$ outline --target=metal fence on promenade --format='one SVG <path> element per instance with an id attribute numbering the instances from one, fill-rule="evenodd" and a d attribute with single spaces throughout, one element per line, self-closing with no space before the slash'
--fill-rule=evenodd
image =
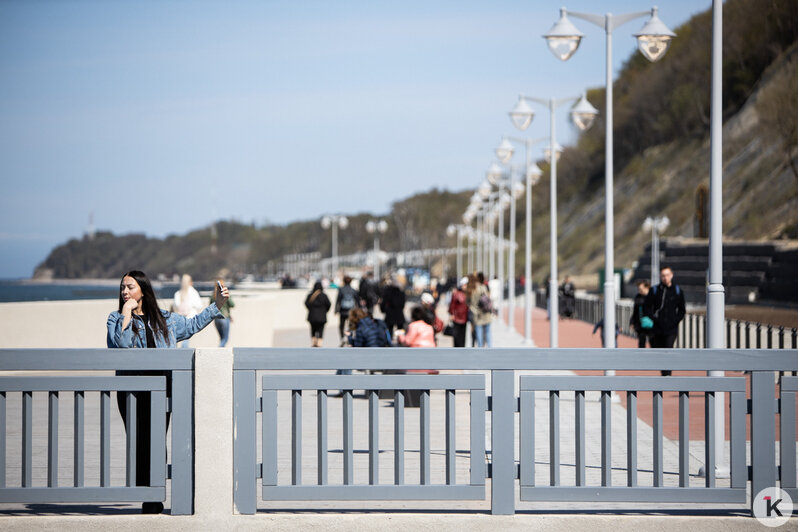
<path id="1" fill-rule="evenodd" d="M 198 472 L 210 464 L 193 460 L 192 433 L 208 422 L 192 410 L 192 399 L 211 396 L 220 404 L 228 404 L 218 382 L 232 382 L 228 411 L 232 419 L 232 497 L 237 513 L 256 513 L 259 501 L 384 500 L 488 500 L 493 514 L 514 514 L 517 493 L 520 501 L 629 502 L 703 504 L 729 503 L 747 507 L 753 494 L 766 487 L 779 486 L 796 498 L 796 377 L 778 377 L 778 372 L 798 370 L 798 352 L 757 350 L 523 349 L 359 349 L 233 348 L 231 374 L 200 375 L 194 356 L 229 358 L 232 350 L 139 350 L 133 358 L 127 350 L 0 350 L 0 448 L 0 479 L 20 479 L 19 484 L 0 487 L 0 502 L 76 502 L 164 500 L 170 469 L 172 514 L 191 513 L 194 490 L 192 478 L 212 478 Z M 128 432 L 125 449 L 109 449 L 110 393 L 131 390 L 148 391 L 153 397 L 150 486 L 135 487 L 135 436 Z M 715 478 L 715 464 L 725 458 L 714 456 L 714 401 L 728 402 L 730 414 L 729 479 Z M 716 369 L 750 372 L 744 377 L 581 376 L 566 370 L 691 370 L 699 372 Z M 58 412 L 63 392 L 74 393 L 73 441 L 59 439 Z M 94 370 L 171 371 L 172 397 L 166 398 L 166 377 L 85 376 Z M 57 485 L 58 456 L 74 449 L 74 483 L 69 488 Z M 121 487 L 108 481 L 109 453 L 124 454 L 125 481 Z M 690 433 L 691 395 L 703 398 L 704 434 Z M 691 474 L 691 443 L 705 435 L 700 455 L 708 475 L 700 479 Z M 48 403 L 45 442 L 36 441 L 37 393 Z M 99 456 L 88 455 L 84 427 L 99 424 Z M 90 389 L 99 394 L 99 419 L 92 421 L 83 411 Z M 101 469 L 98 485 L 85 486 L 82 470 L 89 461 Z M 665 417 L 678 417 L 678 446 L 665 435 Z M 171 412 L 171 468 L 166 465 L 165 412 Z M 45 449 L 46 473 L 37 486 L 37 447 Z M 663 409 L 663 394 L 678 394 L 678 411 Z M 335 375 L 330 370 L 341 368 L 367 370 L 365 374 Z M 626 413 L 610 399 L 613 391 L 626 398 Z M 39 370 L 75 373 L 67 376 L 29 375 Z M 652 415 L 650 425 L 637 418 L 646 404 Z M 422 367 L 440 370 L 438 375 L 414 373 Z M 12 452 L 11 440 L 19 437 L 22 445 Z M 750 424 L 750 450 L 746 441 L 746 423 Z M 367 401 L 357 399 L 364 389 Z"/>
<path id="2" fill-rule="evenodd" d="M 138 349 L 133 357 L 130 350 L 108 349 L 0 349 L 0 502 L 15 503 L 164 501 L 166 497 L 166 479 L 171 478 L 172 515 L 184 515 L 193 513 L 193 371 L 194 349 Z M 110 396 L 127 392 L 142 392 L 151 396 L 149 483 L 144 486 L 136 485 L 137 432 L 137 393 L 125 393 L 126 425 L 123 448 L 112 448 L 112 427 L 120 432 L 122 423 Z M 59 480 L 59 461 L 65 453 L 71 454 L 72 485 L 60 485 Z M 112 456 L 125 456 L 123 481 L 119 483 L 113 477 Z M 72 411 L 71 427 L 59 427 L 60 412 L 65 402 Z M 95 375 L 99 371 L 142 372 L 138 375 Z M 171 418 L 171 443 L 166 440 L 168 416 Z M 59 436 L 64 432 L 71 432 L 70 442 Z M 172 464 L 166 463 L 167 449 L 171 452 Z M 35 429 L 43 426 L 47 428 L 46 435 Z M 47 457 L 45 466 L 37 459 Z"/>
<path id="3" fill-rule="evenodd" d="M 725 319 L 726 347 L 734 349 L 798 349 L 798 328 L 772 325 L 735 319 Z M 688 311 L 679 326 L 678 339 L 678 347 L 693 349 L 707 347 L 706 334 L 706 315 Z M 589 295 L 581 295 L 575 298 L 573 318 L 582 321 L 594 324 L 603 318 L 604 306 L 603 301 L 599 296 Z M 622 334 L 636 336 L 629 324 L 634 309 L 632 300 L 618 300 L 616 304 L 616 322 Z M 536 295 L 537 307 L 546 308 L 545 292 L 539 291 Z"/>

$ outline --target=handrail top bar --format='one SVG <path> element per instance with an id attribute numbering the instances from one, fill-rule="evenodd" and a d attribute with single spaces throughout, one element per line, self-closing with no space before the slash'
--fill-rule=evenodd
<path id="1" fill-rule="evenodd" d="M 33 392 L 40 391 L 76 392 L 81 391 L 167 391 L 166 379 L 164 376 L 151 376 L 79 377 L 59 376 L 55 377 L 26 376 L 22 377 L 16 376 L 0 376 L 0 391 L 14 392 L 29 391 Z"/>
<path id="2" fill-rule="evenodd" d="M 36 349 L 9 348 L 0 350 L 0 371 L 25 371 L 48 370 L 52 371 L 91 370 L 192 370 L 194 366 L 194 349 L 167 348 L 149 349 L 114 349 L 100 348 L 78 349 L 70 348 L 58 349 L 54 348 Z"/>
<path id="3" fill-rule="evenodd" d="M 746 381 L 744 377 L 700 377 L 678 376 L 569 376 L 547 375 L 521 375 L 520 380 L 520 391 L 624 391 L 635 392 L 639 391 L 648 392 L 652 391 L 663 392 L 667 391 L 690 392 L 746 392 Z"/>
<path id="4" fill-rule="evenodd" d="M 798 350 L 714 349 L 620 349 L 524 348 L 496 348 L 489 350 L 477 348 L 277 348 L 234 348 L 233 370 L 326 370 L 343 368 L 397 370 L 405 369 L 478 370 L 683 370 L 707 371 L 712 370 L 741 371 L 798 371 Z"/>
<path id="5" fill-rule="evenodd" d="M 342 390 L 361 389 L 364 385 L 370 390 L 389 389 L 425 389 L 485 390 L 485 379 L 483 375 L 334 375 L 291 375 L 289 379 L 282 375 L 263 375 L 262 380 L 262 388 L 269 390 Z"/>

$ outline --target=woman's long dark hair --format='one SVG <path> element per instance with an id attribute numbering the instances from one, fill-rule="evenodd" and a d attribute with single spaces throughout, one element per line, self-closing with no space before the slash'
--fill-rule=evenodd
<path id="1" fill-rule="evenodd" d="M 145 319 L 148 321 L 153 331 L 153 336 L 160 336 L 166 342 L 168 339 L 168 330 L 165 318 L 159 308 L 155 294 L 150 281 L 144 272 L 137 270 L 133 270 L 124 274 L 120 282 L 119 305 L 118 311 L 121 312 L 125 302 L 122 293 L 123 282 L 125 277 L 131 277 L 137 282 L 142 292 L 142 307 Z M 137 333 L 137 325 L 134 319 L 132 325 Z"/>

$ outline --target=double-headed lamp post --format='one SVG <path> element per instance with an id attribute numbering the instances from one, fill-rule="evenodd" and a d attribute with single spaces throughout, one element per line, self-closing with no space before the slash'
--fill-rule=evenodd
<path id="1" fill-rule="evenodd" d="M 510 223 L 508 273 L 509 285 L 508 320 L 508 324 L 513 332 L 515 330 L 515 318 L 516 280 L 515 266 L 516 260 L 516 202 L 525 191 L 524 185 L 519 181 L 512 179 L 510 185 Z"/>
<path id="2" fill-rule="evenodd" d="M 550 118 L 549 153 L 555 153 L 550 162 L 550 247 L 550 278 L 549 282 L 550 304 L 550 347 L 558 347 L 558 325 L 559 313 L 557 296 L 558 290 L 557 249 L 557 201 L 556 172 L 557 168 L 555 114 L 556 108 L 566 103 L 576 101 L 570 112 L 572 121 L 581 131 L 587 130 L 593 123 L 598 112 L 587 100 L 584 94 L 580 97 L 574 97 L 558 99 L 541 99 L 520 95 L 518 104 L 509 114 L 514 125 L 521 130 L 527 130 L 534 117 L 534 112 L 526 101 L 531 101 L 546 106 L 549 110 Z"/>
<path id="3" fill-rule="evenodd" d="M 321 220 L 321 225 L 324 230 L 332 228 L 332 264 L 331 279 L 334 281 L 338 271 L 338 228 L 345 229 L 348 225 L 348 218 L 343 215 L 325 215 Z"/>
<path id="4" fill-rule="evenodd" d="M 490 183 L 486 180 L 481 183 L 477 191 L 482 200 L 483 234 L 484 247 L 483 272 L 487 274 L 488 279 L 492 279 L 495 273 L 496 259 L 495 251 L 496 249 L 496 239 L 494 233 L 494 223 L 496 220 L 495 212 L 493 209 L 494 201 L 498 199 L 498 193 L 492 191 Z"/>
<path id="5" fill-rule="evenodd" d="M 670 221 L 666 215 L 662 217 L 646 217 L 642 226 L 644 231 L 651 231 L 651 266 L 650 278 L 651 286 L 655 286 L 659 281 L 659 269 L 660 262 L 659 239 L 659 235 L 663 233 L 669 225 Z"/>
<path id="6" fill-rule="evenodd" d="M 464 213 L 462 218 L 467 228 L 468 245 L 467 250 L 468 251 L 467 270 L 469 273 L 473 271 L 475 267 L 478 267 L 479 258 L 478 254 L 479 234 L 479 223 L 478 216 L 479 206 L 475 204 L 475 201 L 479 201 L 479 197 L 476 193 L 472 198 L 468 207 Z M 476 230 L 471 226 L 471 222 L 476 220 Z M 473 259 L 476 253 L 476 261 Z M 472 247 L 471 243 L 475 244 Z"/>
<path id="7" fill-rule="evenodd" d="M 504 209 L 509 206 L 511 200 L 509 196 L 505 191 L 505 187 L 511 182 L 510 176 L 506 176 L 504 169 L 498 164 L 494 162 L 489 167 L 486 173 L 487 182 L 492 186 L 498 187 L 497 201 L 494 207 L 494 214 L 498 222 L 498 244 L 497 255 L 498 259 L 497 264 L 499 292 L 497 296 L 498 306 L 500 317 L 504 310 L 504 292 L 505 272 L 504 257 Z"/>
<path id="8" fill-rule="evenodd" d="M 649 19 L 637 34 L 638 48 L 645 57 L 653 62 L 662 58 L 667 50 L 671 40 L 675 35 L 658 17 L 657 8 L 653 7 L 650 11 L 638 12 L 620 15 L 605 14 L 605 16 L 574 12 L 568 13 L 565 8 L 561 8 L 561 17 L 544 37 L 547 41 L 550 50 L 557 58 L 564 61 L 570 58 L 578 48 L 583 34 L 568 19 L 567 14 L 604 28 L 606 37 L 606 55 L 605 164 L 605 268 L 604 291 L 604 345 L 608 348 L 615 348 L 615 298 L 614 275 L 613 162 L 613 103 L 612 50 L 612 34 L 614 29 L 632 20 L 650 15 Z"/>
<path id="9" fill-rule="evenodd" d="M 468 237 L 470 227 L 462 224 L 451 224 L 447 226 L 446 232 L 449 237 L 456 236 L 456 248 L 457 252 L 456 259 L 456 267 L 455 274 L 458 281 L 463 275 L 462 239 L 464 236 Z"/>
<path id="10" fill-rule="evenodd" d="M 481 255 L 482 237 L 481 238 L 482 224 L 481 209 L 482 199 L 478 192 L 475 192 L 470 199 L 468 206 L 462 217 L 464 224 L 470 225 L 474 220 L 475 226 L 472 234 L 474 243 L 474 252 L 475 258 L 468 268 L 469 272 L 472 271 L 472 268 L 480 269 L 482 261 Z"/>
<path id="11" fill-rule="evenodd" d="M 525 243 L 524 274 L 525 281 L 524 286 L 524 343 L 532 346 L 532 310 L 534 306 L 534 301 L 532 297 L 532 275 L 531 271 L 532 259 L 532 199 L 531 195 L 532 187 L 538 182 L 542 172 L 531 159 L 531 147 L 535 144 L 549 139 L 545 137 L 536 139 L 521 139 L 513 137 L 505 136 L 494 152 L 502 163 L 507 164 L 512 158 L 515 150 L 512 143 L 516 142 L 525 145 Z"/>
<path id="12" fill-rule="evenodd" d="M 499 301 L 503 301 L 504 269 L 504 240 L 503 236 L 504 216 L 504 209 L 510 207 L 510 229 L 508 249 L 507 275 L 508 287 L 508 313 L 507 324 L 514 328 L 515 284 L 516 217 L 516 200 L 524 193 L 525 189 L 523 184 L 514 180 L 513 173 L 514 169 L 511 165 L 507 174 L 498 164 L 493 163 L 489 168 L 487 175 L 488 181 L 493 185 L 499 187 L 499 201 L 496 207 L 496 212 L 499 219 L 499 277 L 502 287 Z M 506 145 L 510 142 L 505 138 L 502 144 L 496 150 L 497 155 L 503 164 L 507 164 L 513 153 L 512 145 Z"/>
<path id="13" fill-rule="evenodd" d="M 383 234 L 387 231 L 388 225 L 385 220 L 371 220 L 366 223 L 366 228 L 367 232 L 374 235 L 373 245 L 374 265 L 374 277 L 379 284 L 380 278 L 380 268 L 379 245 L 379 234 Z"/>

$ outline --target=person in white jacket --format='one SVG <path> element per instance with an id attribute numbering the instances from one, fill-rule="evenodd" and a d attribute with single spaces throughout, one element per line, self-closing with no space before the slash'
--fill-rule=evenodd
<path id="1" fill-rule="evenodd" d="M 203 303 L 198 292 L 193 286 L 193 280 L 189 274 L 183 274 L 181 281 L 181 285 L 180 290 L 175 293 L 172 307 L 172 311 L 186 318 L 192 318 L 198 314 L 203 308 Z M 182 347 L 189 347 L 189 340 L 185 340 L 182 344 Z"/>

